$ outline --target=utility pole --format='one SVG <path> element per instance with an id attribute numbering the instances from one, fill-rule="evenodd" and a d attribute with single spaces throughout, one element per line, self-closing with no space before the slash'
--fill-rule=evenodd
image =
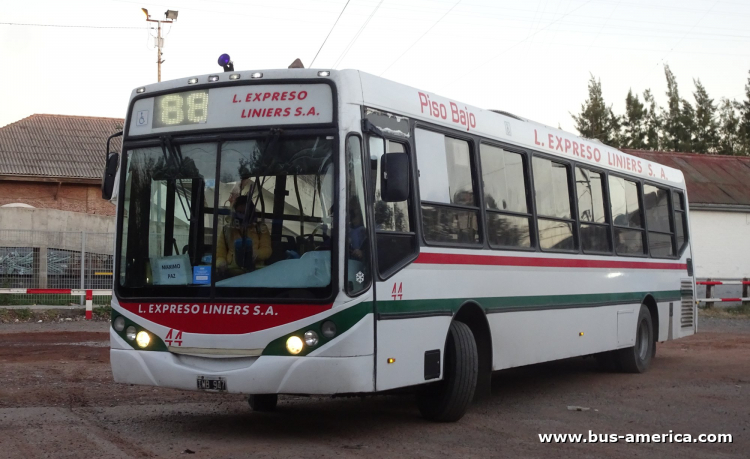
<path id="1" fill-rule="evenodd" d="M 141 8 L 147 18 L 147 22 L 153 22 L 157 23 L 157 36 L 156 40 L 157 54 L 158 78 L 157 82 L 161 82 L 161 65 L 164 61 L 162 58 L 162 54 L 163 40 L 161 36 L 161 23 L 169 24 L 173 23 L 177 19 L 178 11 L 168 10 L 165 13 L 165 20 L 156 20 L 151 18 L 146 8 Z"/>

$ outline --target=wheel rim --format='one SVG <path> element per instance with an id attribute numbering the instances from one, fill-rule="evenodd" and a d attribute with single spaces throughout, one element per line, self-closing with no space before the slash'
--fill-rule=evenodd
<path id="1" fill-rule="evenodd" d="M 647 360 L 648 355 L 649 351 L 649 331 L 645 321 L 643 321 L 639 324 L 638 331 L 638 351 L 640 360 L 643 361 Z"/>

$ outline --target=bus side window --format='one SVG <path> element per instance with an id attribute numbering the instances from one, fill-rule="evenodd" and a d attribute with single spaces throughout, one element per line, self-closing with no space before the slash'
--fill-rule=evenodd
<path id="1" fill-rule="evenodd" d="M 649 253 L 654 257 L 668 258 L 674 256 L 674 236 L 670 223 L 669 200 L 669 190 L 646 184 L 644 186 L 644 206 L 646 217 L 646 221 L 648 228 Z"/>
<path id="2" fill-rule="evenodd" d="M 564 164 L 535 156 L 532 160 L 536 203 L 539 244 L 542 249 L 555 250 L 577 250 L 573 225 L 575 221 L 571 211 L 571 207 L 568 166 Z"/>
<path id="3" fill-rule="evenodd" d="M 365 215 L 366 210 L 364 188 L 364 171 L 362 163 L 362 151 L 360 137 L 352 135 L 347 138 L 346 157 L 347 190 L 346 207 L 346 227 L 345 240 L 347 283 L 346 287 L 347 293 L 351 296 L 357 295 L 368 288 L 371 280 L 370 271 L 370 246 Z"/>
<path id="4" fill-rule="evenodd" d="M 399 202 L 386 202 L 381 199 L 380 185 L 381 163 L 382 155 L 386 153 L 403 152 L 408 152 L 405 144 L 371 135 L 368 139 L 370 166 L 370 187 L 373 206 L 374 224 L 376 237 L 378 269 L 381 274 L 389 272 L 403 261 L 411 257 L 417 249 L 416 235 L 412 228 L 410 212 L 411 196 L 407 201 Z"/>
<path id="5" fill-rule="evenodd" d="M 612 247 L 610 239 L 610 229 L 605 212 L 604 189 L 604 174 L 579 167 L 575 167 L 575 175 L 579 220 L 580 236 L 582 248 L 585 253 L 611 253 Z"/>
<path id="6" fill-rule="evenodd" d="M 479 224 L 479 209 L 472 174 L 471 153 L 469 142 L 449 137 L 439 133 L 421 129 L 416 129 L 415 139 L 420 161 L 419 183 L 424 237 L 428 243 L 443 244 L 480 245 Z"/>
<path id="7" fill-rule="evenodd" d="M 675 230 L 677 254 L 681 255 L 687 245 L 690 236 L 687 233 L 687 229 L 686 216 L 684 204 L 684 197 L 683 193 L 674 190 L 672 193 L 673 202 Z"/>
<path id="8" fill-rule="evenodd" d="M 620 255 L 643 255 L 645 251 L 643 223 L 641 216 L 639 196 L 639 183 L 610 175 L 609 180 L 610 202 L 614 229 L 616 253 Z"/>

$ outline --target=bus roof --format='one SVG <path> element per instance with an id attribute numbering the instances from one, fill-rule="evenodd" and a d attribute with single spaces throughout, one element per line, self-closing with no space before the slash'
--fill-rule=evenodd
<path id="1" fill-rule="evenodd" d="M 290 69 L 270 69 L 214 73 L 187 77 L 148 85 L 133 90 L 131 99 L 141 94 L 190 87 L 189 81 L 196 81 L 198 85 L 206 84 L 210 75 L 218 76 L 218 82 L 228 82 L 230 74 L 239 74 L 239 81 L 253 80 L 255 74 L 257 82 L 269 82 L 276 79 L 306 79 L 329 78 L 337 84 L 341 104 L 358 104 L 451 128 L 490 139 L 524 147 L 555 156 L 571 159 L 597 167 L 640 177 L 684 188 L 684 177 L 680 170 L 628 154 L 595 140 L 585 138 L 508 113 L 483 109 L 446 98 L 442 96 L 356 70 Z M 321 71 L 330 73 L 321 75 Z"/>

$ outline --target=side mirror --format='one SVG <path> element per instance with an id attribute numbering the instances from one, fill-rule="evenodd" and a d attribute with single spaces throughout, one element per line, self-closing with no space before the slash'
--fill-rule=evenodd
<path id="1" fill-rule="evenodd" d="M 106 163 L 102 180 L 102 184 L 101 188 L 102 192 L 102 198 L 107 200 L 111 199 L 115 183 L 115 179 L 119 164 L 119 159 L 120 157 L 118 153 L 111 153 L 108 157 Z"/>
<path id="2" fill-rule="evenodd" d="M 407 153 L 397 152 L 384 154 L 381 159 L 381 199 L 386 202 L 401 202 L 407 200 L 409 195 L 409 161 Z"/>

